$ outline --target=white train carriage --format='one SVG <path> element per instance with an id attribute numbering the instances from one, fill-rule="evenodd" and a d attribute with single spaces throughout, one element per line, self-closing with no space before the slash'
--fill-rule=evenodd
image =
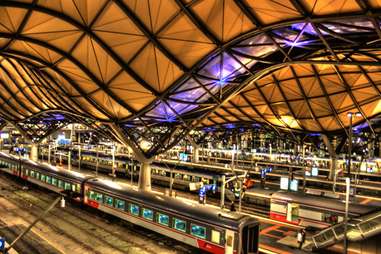
<path id="1" fill-rule="evenodd" d="M 270 218 L 281 221 L 303 226 L 311 226 L 317 228 L 325 228 L 342 221 L 345 213 L 345 204 L 343 201 L 336 199 L 301 193 L 280 191 L 272 194 L 270 206 Z M 380 208 L 358 204 L 350 204 L 349 209 L 349 217 L 354 218 L 371 213 L 378 210 Z"/>
<path id="2" fill-rule="evenodd" d="M 88 205 L 123 219 L 132 223 L 136 224 L 190 245 L 215 254 L 252 254 L 258 252 L 258 248 L 259 226 L 257 221 L 250 217 L 235 213 L 227 213 L 215 208 L 202 206 L 191 202 L 173 198 L 149 192 L 138 191 L 129 187 L 125 187 L 109 181 L 95 179 L 91 179 L 85 183 L 85 194 L 84 203 Z"/>

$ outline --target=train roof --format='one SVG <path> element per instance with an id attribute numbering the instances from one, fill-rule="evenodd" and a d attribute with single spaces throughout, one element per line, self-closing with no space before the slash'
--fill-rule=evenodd
<path id="1" fill-rule="evenodd" d="M 139 203 L 145 203 L 149 206 L 177 215 L 191 218 L 195 221 L 201 221 L 207 224 L 214 224 L 226 228 L 237 229 L 240 223 L 247 221 L 248 219 L 255 220 L 248 216 L 233 212 L 220 211 L 220 209 L 198 204 L 190 201 L 169 197 L 164 195 L 151 192 L 143 191 L 122 185 L 112 181 L 96 179 L 90 179 L 87 184 L 98 189 L 115 194 L 123 198 L 131 199 Z"/>
<path id="2" fill-rule="evenodd" d="M 344 213 L 345 209 L 345 203 L 342 201 L 337 199 L 325 197 L 296 192 L 277 191 L 272 194 L 272 199 L 283 200 L 289 202 L 301 203 L 307 206 L 324 208 L 325 209 L 338 211 Z M 349 212 L 356 215 L 360 216 L 364 215 L 380 210 L 380 208 L 373 206 L 351 203 L 349 206 Z"/>

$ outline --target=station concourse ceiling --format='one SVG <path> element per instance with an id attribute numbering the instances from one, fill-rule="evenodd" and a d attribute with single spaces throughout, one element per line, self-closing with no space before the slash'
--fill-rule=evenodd
<path id="1" fill-rule="evenodd" d="M 380 26 L 381 0 L 145 0 L 0 0 L 0 118 L 19 127 L 38 123 L 48 116 L 57 128 L 59 119 L 84 121 L 134 148 L 148 158 L 167 150 L 194 129 L 218 125 L 261 124 L 294 131 L 326 133 L 344 131 L 349 125 L 348 112 L 359 112 L 361 116 L 353 119 L 354 123 L 363 122 L 367 123 L 381 112 L 381 33 Z"/>

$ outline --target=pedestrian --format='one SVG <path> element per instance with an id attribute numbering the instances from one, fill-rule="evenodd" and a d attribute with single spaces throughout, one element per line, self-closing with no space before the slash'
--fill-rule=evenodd
<path id="1" fill-rule="evenodd" d="M 230 210 L 231 212 L 235 212 L 236 211 L 235 206 L 235 204 L 233 200 L 231 203 Z"/>
<path id="2" fill-rule="evenodd" d="M 306 235 L 306 233 L 304 229 L 303 229 L 299 231 L 297 235 L 297 241 L 299 245 L 298 248 L 301 249 L 304 243 Z"/>

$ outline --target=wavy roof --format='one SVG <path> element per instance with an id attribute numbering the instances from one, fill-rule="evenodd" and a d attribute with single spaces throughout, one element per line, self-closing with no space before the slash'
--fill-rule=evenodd
<path id="1" fill-rule="evenodd" d="M 1 0 L 0 8 L 0 118 L 20 125 L 51 111 L 89 121 L 142 152 L 145 157 L 150 157 L 167 149 L 196 127 L 241 123 L 263 123 L 278 128 L 309 132 L 331 132 L 345 129 L 349 125 L 347 112 L 360 112 L 362 116 L 354 119 L 354 123 L 367 121 L 380 113 L 380 47 L 381 41 L 379 1 L 343 0 L 247 0 L 243 1 L 223 0 L 123 0 L 23 0 L 15 1 Z"/>

